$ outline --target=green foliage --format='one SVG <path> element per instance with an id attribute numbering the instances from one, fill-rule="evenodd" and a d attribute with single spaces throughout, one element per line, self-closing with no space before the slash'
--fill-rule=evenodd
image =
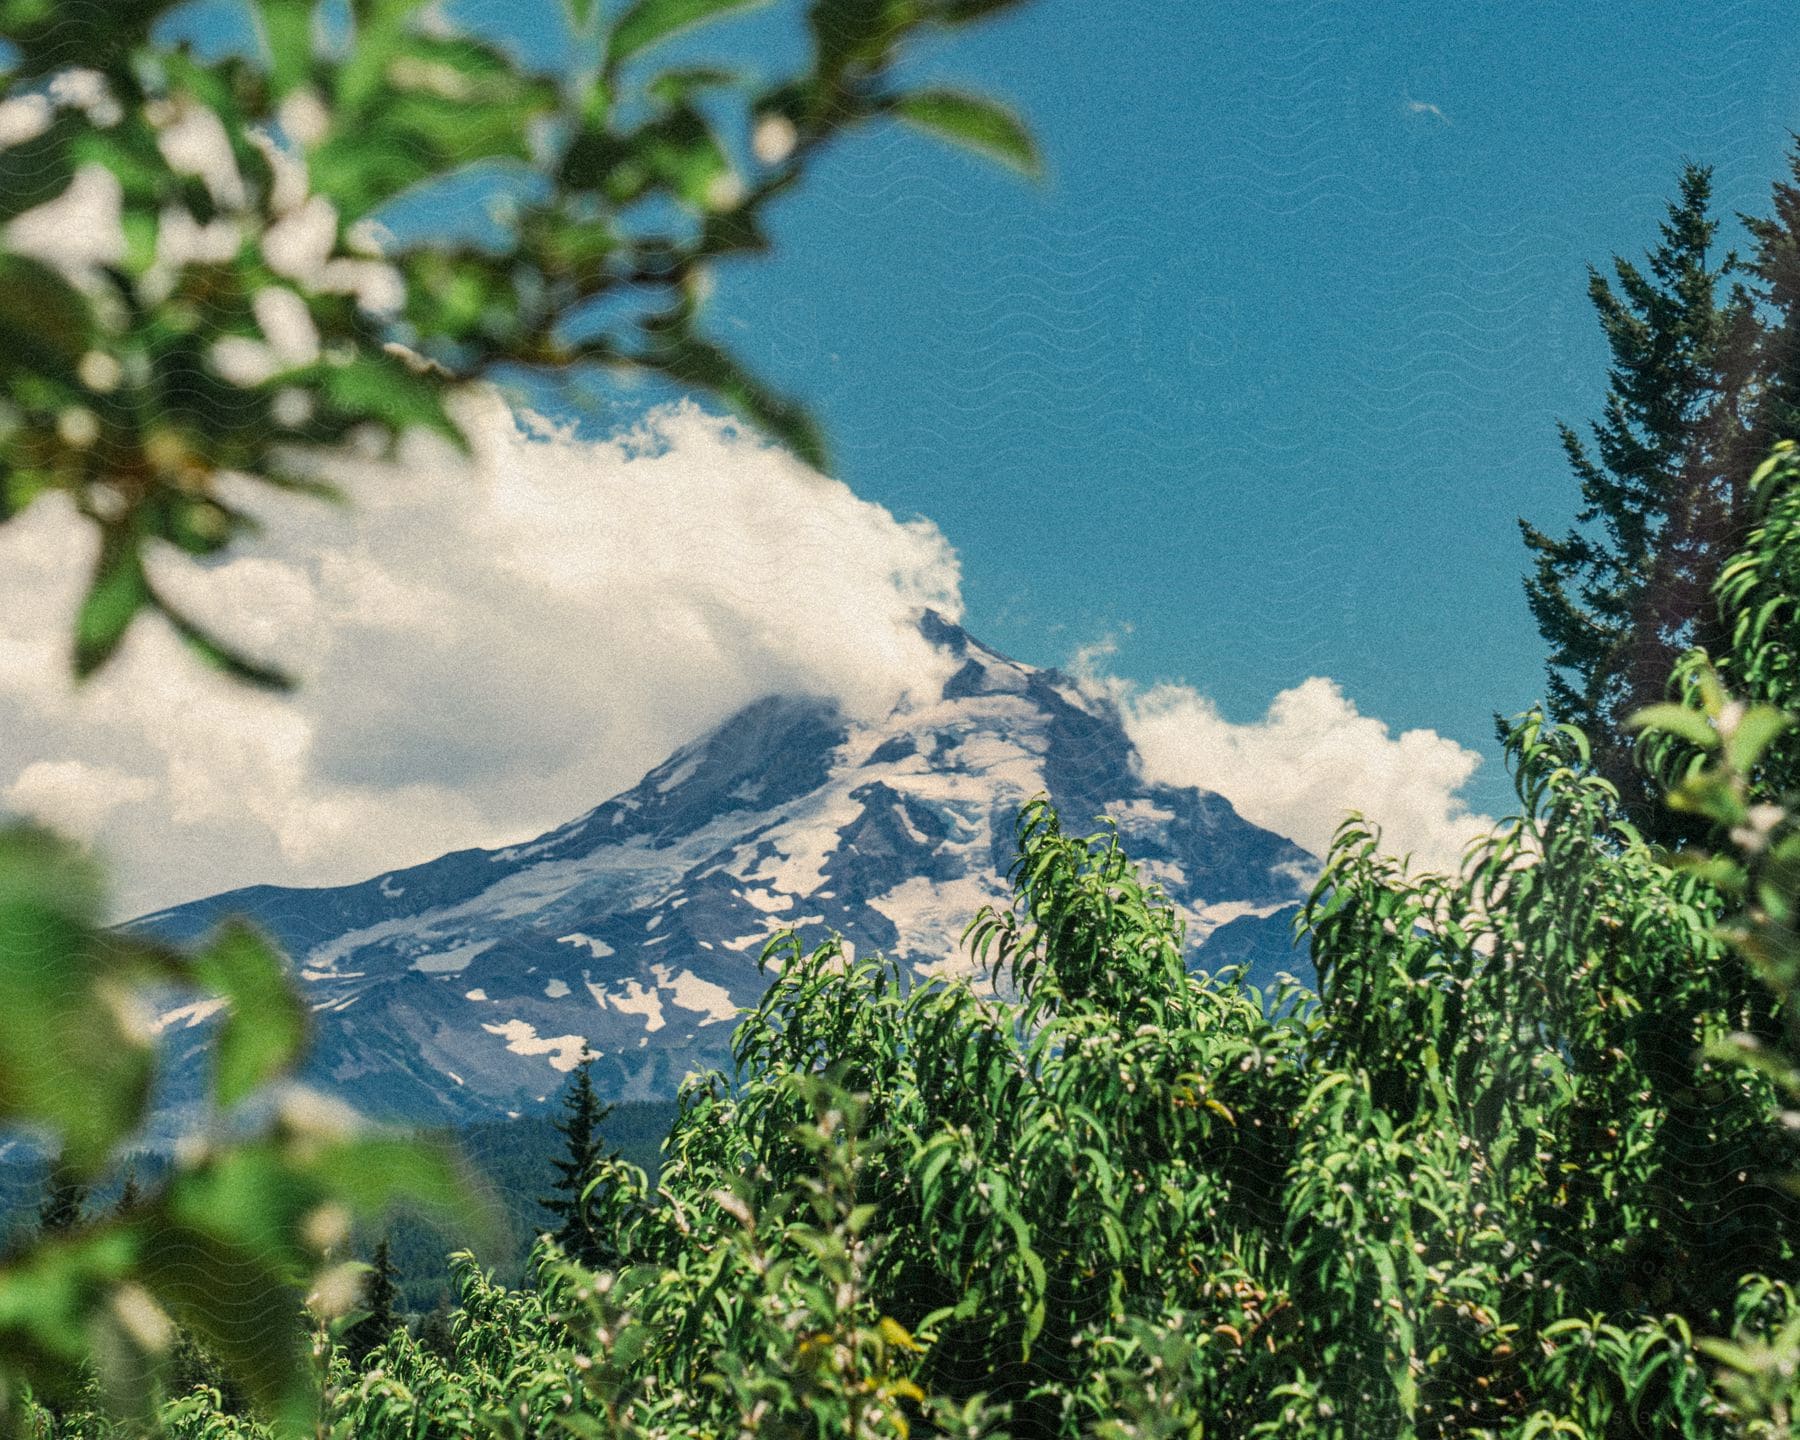
<path id="1" fill-rule="evenodd" d="M 436 1207 L 441 1217 L 481 1232 L 486 1219 L 456 1160 L 441 1146 L 364 1130 L 341 1108 L 295 1088 L 269 1093 L 266 1084 L 289 1073 L 300 1057 L 300 1005 L 270 948 L 248 928 L 232 923 L 193 951 L 180 951 L 97 927 L 100 893 L 90 862 L 39 831 L 15 827 L 0 838 L 0 1115 L 59 1148 L 41 1237 L 0 1260 L 0 1422 L 15 1429 L 25 1422 L 25 1394 L 64 1405 L 91 1383 L 107 1412 L 142 1413 L 182 1331 L 204 1346 L 258 1406 L 290 1427 L 304 1424 L 314 1399 L 303 1302 L 325 1317 L 344 1307 L 354 1277 L 329 1261 L 352 1221 L 405 1200 Z M 108 1168 L 144 1117 L 154 1075 L 153 1008 L 183 993 L 215 996 L 229 1007 L 215 1067 L 216 1128 L 189 1145 L 160 1185 L 107 1214 L 79 1216 L 83 1186 Z M 247 1101 L 272 1114 L 259 1126 Z"/>
<path id="2" fill-rule="evenodd" d="M 348 45 L 328 46 L 314 0 L 249 0 L 263 42 L 260 54 L 207 59 L 156 39 L 178 0 L 140 0 L 93 9 L 4 0 L 0 36 L 12 46 L 0 98 L 36 108 L 40 132 L 0 150 L 0 222 L 77 193 L 119 213 L 115 252 L 85 267 L 13 235 L 0 257 L 0 522 L 48 492 L 64 492 L 101 533 L 97 559 L 76 626 L 74 664 L 84 676 L 108 662 L 140 613 L 160 612 L 201 659 L 253 684 L 281 686 L 285 677 L 210 633 L 178 608 L 155 576 L 160 551 L 212 557 L 255 526 L 237 476 L 329 496 L 319 459 L 346 448 L 389 448 L 409 429 L 464 443 L 453 398 L 463 385 L 525 371 L 553 380 L 592 371 L 648 374 L 713 394 L 817 466 L 824 442 L 809 416 L 747 372 L 703 327 L 709 268 L 722 259 L 768 250 L 763 215 L 843 133 L 891 115 L 1027 171 L 1038 162 L 1020 122 L 990 101 L 942 91 L 908 92 L 894 72 L 911 40 L 1009 8 L 1015 0 L 817 0 L 805 9 L 812 51 L 795 72 L 759 85 L 721 68 L 655 68 L 656 49 L 674 35 L 751 7 L 746 0 L 642 0 L 616 9 L 563 0 L 573 47 L 553 71 L 540 71 L 424 0 L 356 0 Z M 398 200 L 413 206 L 479 175 L 505 190 L 496 234 L 477 238 L 388 225 Z"/>
<path id="3" fill-rule="evenodd" d="M 533 1291 L 500 1290 L 465 1261 L 449 1359 L 396 1335 L 360 1382 L 337 1387 L 333 1424 L 352 1434 L 456 1434 L 476 1416 L 508 1434 L 861 1436 L 898 1434 L 1343 1436 L 1732 1435 L 1738 1418 L 1791 1405 L 1793 1302 L 1779 1277 L 1796 1264 L 1800 1208 L 1780 1178 L 1796 1161 L 1774 1078 L 1725 1054 L 1726 1036 L 1771 1021 L 1771 1000 L 1720 939 L 1728 895 L 1695 865 L 1671 866 L 1616 820 L 1610 787 L 1591 775 L 1577 735 L 1527 715 L 1511 733 L 1522 811 L 1453 877 L 1405 876 L 1359 824 L 1346 825 L 1306 915 L 1323 991 L 1267 997 L 1183 969 L 1180 919 L 1106 833 L 1075 838 L 1040 801 L 1021 817 L 1016 908 L 978 916 L 967 937 L 1001 993 L 958 980 L 913 981 L 887 960 L 779 941 L 768 995 L 735 1035 L 736 1078 L 701 1077 L 685 1089 L 657 1191 L 621 1162 L 605 1166 L 594 1209 L 621 1258 L 600 1274 L 545 1248 Z"/>
<path id="4" fill-rule="evenodd" d="M 434 1350 L 400 1335 L 330 1394 L 335 1433 L 627 1436 L 1003 1434 L 1013 1436 L 1603 1437 L 1787 1435 L 1794 1412 L 1800 1317 L 1791 1278 L 1800 1259 L 1799 1148 L 1785 1108 L 1799 1098 L 1800 840 L 1789 811 L 1791 726 L 1776 703 L 1789 640 L 1748 622 L 1784 583 L 1800 462 L 1785 448 L 1757 479 L 1765 519 L 1720 586 L 1736 648 L 1713 670 L 1690 663 L 1681 705 L 1651 710 L 1649 752 L 1676 773 L 1671 802 L 1718 822 L 1721 851 L 1670 857 L 1625 823 L 1579 732 L 1529 713 L 1508 734 L 1520 814 L 1472 848 L 1456 875 L 1408 875 L 1359 821 L 1342 828 L 1304 916 L 1321 990 L 1262 996 L 1184 968 L 1181 919 L 1106 832 L 1073 837 L 1041 800 L 1021 816 L 1014 908 L 978 915 L 966 937 L 993 985 L 914 977 L 882 958 L 777 941 L 769 992 L 734 1036 L 735 1077 L 699 1077 L 685 1088 L 656 1189 L 623 1161 L 602 1164 L 591 1215 L 618 1248 L 617 1264 L 597 1273 L 545 1245 L 531 1290 L 507 1291 L 462 1261 L 460 1308 Z"/>
<path id="5" fill-rule="evenodd" d="M 1660 698 L 1673 665 L 1690 646 L 1717 644 L 1711 592 L 1719 567 L 1745 538 L 1748 474 L 1768 444 L 1757 415 L 1767 357 L 1760 338 L 1764 321 L 1740 280 L 1735 255 L 1715 260 L 1710 170 L 1690 164 L 1644 266 L 1615 257 L 1613 280 L 1591 271 L 1589 291 L 1611 354 L 1610 382 L 1603 417 L 1592 425 L 1591 443 L 1563 425 L 1562 442 L 1581 489 L 1577 528 L 1558 539 L 1520 521 L 1536 567 L 1526 586 L 1530 609 L 1549 648 L 1549 705 L 1555 718 L 1581 727 L 1593 745 L 1596 769 L 1618 788 L 1632 820 L 1670 838 L 1680 833 L 1637 768 L 1626 717 Z M 1776 308 L 1768 324 L 1792 323 L 1793 317 Z"/>

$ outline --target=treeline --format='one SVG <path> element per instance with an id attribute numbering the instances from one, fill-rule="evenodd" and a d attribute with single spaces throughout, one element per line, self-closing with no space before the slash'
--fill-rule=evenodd
<path id="1" fill-rule="evenodd" d="M 766 955 L 771 988 L 734 1035 L 734 1076 L 700 1076 L 684 1090 L 655 1185 L 624 1160 L 595 1153 L 561 1190 L 571 1243 L 604 1246 L 599 1269 L 546 1242 L 522 1287 L 500 1284 L 465 1254 L 449 1325 L 374 1334 L 349 1299 L 313 1292 L 321 1433 L 393 1440 L 489 1433 L 599 1437 L 1192 1437 L 1785 1437 L 1800 1396 L 1800 1139 L 1790 1107 L 1800 1092 L 1800 757 L 1792 713 L 1800 674 L 1800 449 L 1784 442 L 1752 479 L 1757 521 L 1718 581 L 1722 650 L 1683 661 L 1674 701 L 1639 714 L 1648 766 L 1706 841 L 1678 854 L 1645 842 L 1575 731 L 1534 710 L 1507 732 L 1520 809 L 1449 875 L 1409 875 L 1358 821 L 1342 828 L 1302 920 L 1321 991 L 1267 996 L 1185 968 L 1182 919 L 1107 832 L 1073 835 L 1041 800 L 1021 816 L 1013 907 L 976 916 L 966 940 L 993 989 L 965 979 L 918 982 L 891 962 L 781 941 Z M 156 1420 L 173 1437 L 263 1433 L 251 1411 L 205 1383 L 164 1401 Z M 42 1433 L 102 1435 L 108 1424 L 79 1401 L 32 1419 Z"/>

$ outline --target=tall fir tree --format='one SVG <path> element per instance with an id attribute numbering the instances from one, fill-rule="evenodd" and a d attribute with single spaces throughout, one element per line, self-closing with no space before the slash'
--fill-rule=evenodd
<path id="1" fill-rule="evenodd" d="M 142 1192 L 137 1180 L 135 1166 L 128 1166 L 118 1199 L 115 1203 L 115 1214 L 122 1215 L 128 1214 L 140 1204 L 142 1199 Z"/>
<path id="2" fill-rule="evenodd" d="M 88 1184 L 75 1176 L 66 1166 L 59 1162 L 52 1165 L 46 1178 L 44 1194 L 38 1208 L 39 1230 L 45 1234 L 62 1233 L 76 1228 L 86 1218 L 84 1212 L 90 1191 Z"/>
<path id="3" fill-rule="evenodd" d="M 1717 645 L 1713 581 L 1748 529 L 1746 490 L 1755 441 L 1752 415 L 1760 391 L 1758 317 L 1734 255 L 1714 256 L 1718 224 L 1711 212 L 1711 171 L 1689 164 L 1644 266 L 1615 256 L 1612 278 L 1590 269 L 1589 292 L 1610 351 L 1609 387 L 1602 417 L 1591 425 L 1591 441 L 1564 424 L 1561 441 L 1581 488 L 1577 526 L 1560 539 L 1519 521 L 1535 567 L 1525 584 L 1530 609 L 1549 648 L 1548 681 L 1551 710 L 1587 733 L 1600 772 L 1618 788 L 1627 813 L 1655 837 L 1670 842 L 1684 834 L 1640 771 L 1627 719 L 1634 710 L 1662 698 L 1674 661 L 1692 645 Z"/>
<path id="4" fill-rule="evenodd" d="M 376 1246 L 364 1295 L 366 1313 L 345 1332 L 343 1344 L 352 1362 L 359 1370 L 364 1366 L 369 1356 L 387 1340 L 399 1324 L 396 1308 L 398 1271 L 392 1262 L 389 1240 L 385 1235 Z"/>
<path id="5" fill-rule="evenodd" d="M 1756 448 L 1763 453 L 1779 439 L 1800 439 L 1800 141 L 1799 137 L 1789 157 L 1789 176 L 1773 184 L 1771 213 L 1765 217 L 1741 216 L 1753 242 L 1752 256 L 1744 263 L 1763 313 L 1758 360 L 1765 384 L 1756 410 Z"/>
<path id="6" fill-rule="evenodd" d="M 556 1193 L 538 1202 L 560 1222 L 553 1236 L 568 1256 L 591 1268 L 605 1268 L 616 1260 L 615 1248 L 595 1233 L 583 1195 L 598 1176 L 602 1163 L 613 1156 L 604 1149 L 600 1127 L 614 1108 L 599 1101 L 592 1084 L 593 1057 L 584 1055 L 563 1096 L 564 1116 L 555 1126 L 565 1138 L 564 1156 L 552 1161 L 558 1175 L 552 1187 Z"/>

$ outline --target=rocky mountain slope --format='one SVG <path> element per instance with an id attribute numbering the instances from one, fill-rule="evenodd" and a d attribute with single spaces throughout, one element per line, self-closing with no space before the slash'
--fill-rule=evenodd
<path id="1" fill-rule="evenodd" d="M 1251 962 L 1260 981 L 1285 968 L 1311 978 L 1304 956 L 1288 948 L 1293 909 L 1317 865 L 1294 844 L 1245 822 L 1219 795 L 1146 783 L 1116 713 L 1060 675 L 1010 661 L 929 612 L 920 624 L 956 667 L 936 700 L 907 702 L 878 724 L 853 722 L 815 698 L 768 698 L 751 705 L 650 772 L 636 787 L 529 843 L 495 851 L 469 850 L 337 889 L 247 888 L 147 916 L 134 926 L 177 940 L 201 934 L 225 913 L 248 913 L 285 947 L 314 1012 L 316 1037 L 309 1079 L 371 1113 L 417 1121 L 458 1121 L 532 1109 L 553 1100 L 584 1046 L 599 1056 L 595 1080 L 610 1098 L 668 1097 L 689 1071 L 721 1063 L 737 1009 L 761 997 L 758 954 L 772 933 L 795 926 L 810 943 L 835 928 L 860 951 L 882 950 L 921 974 L 966 968 L 957 937 L 981 904 L 1002 898 L 1019 804 L 1046 790 L 1074 830 L 1110 815 L 1131 853 L 1185 910 L 1195 966 Z M 198 1101 L 209 1007 L 195 1004 L 166 1011 L 159 1021 L 175 1062 L 169 1120 Z"/>

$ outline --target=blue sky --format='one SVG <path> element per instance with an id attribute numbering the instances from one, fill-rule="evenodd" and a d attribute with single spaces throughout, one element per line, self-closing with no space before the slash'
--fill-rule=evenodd
<path id="1" fill-rule="evenodd" d="M 1606 357 L 1585 293 L 1586 267 L 1650 244 L 1684 158 L 1713 165 L 1719 212 L 1760 211 L 1800 113 L 1800 28 L 1780 3 L 1537 6 L 1350 0 L 1223 6 L 1180 0 L 1040 0 L 992 24 L 931 41 L 912 70 L 1008 98 L 1029 120 L 1048 159 L 1048 181 L 1030 186 L 901 130 L 856 138 L 827 159 L 775 217 L 776 256 L 723 270 L 713 323 L 763 374 L 809 401 L 828 427 L 838 477 L 899 516 L 929 516 L 960 553 L 969 628 L 1028 662 L 1062 663 L 1083 646 L 1113 643 L 1110 670 L 1132 681 L 1191 683 L 1234 721 L 1253 721 L 1279 691 L 1321 674 L 1396 730 L 1429 727 L 1490 757 L 1465 793 L 1475 808 L 1503 814 L 1510 800 L 1490 722 L 1542 694 L 1541 647 L 1523 604 L 1517 517 L 1561 529 L 1576 503 L 1555 427 L 1598 411 Z M 785 5 L 709 28 L 685 44 L 697 56 L 753 54 L 773 75 L 796 53 L 799 6 Z M 550 0 L 461 0 L 450 8 L 548 59 L 559 46 Z"/>
<path id="2" fill-rule="evenodd" d="M 1399 728 L 1431 727 L 1494 756 L 1490 715 L 1522 708 L 1542 693 L 1541 648 L 1522 601 L 1516 517 L 1567 524 L 1575 499 L 1554 426 L 1596 413 L 1606 355 L 1585 294 L 1585 266 L 1649 244 L 1684 157 L 1714 165 L 1721 211 L 1760 210 L 1800 115 L 1800 27 L 1779 3 L 1543 6 L 1333 3 L 1220 6 L 1157 0 L 1126 6 L 1046 0 L 930 54 L 920 69 L 1008 96 L 1032 122 L 1049 160 L 1049 183 L 1031 188 L 903 134 L 846 146 L 780 214 L 778 258 L 723 279 L 717 310 L 750 358 L 815 403 L 828 425 L 840 474 L 862 496 L 934 519 L 961 553 L 970 628 L 1028 661 L 1058 662 L 1076 645 L 1116 637 L 1115 671 L 1141 681 L 1185 678 L 1241 720 L 1308 675 L 1334 676 L 1361 709 Z M 1492 758 L 1468 792 L 1478 808 L 1503 809 L 1508 787 Z"/>

